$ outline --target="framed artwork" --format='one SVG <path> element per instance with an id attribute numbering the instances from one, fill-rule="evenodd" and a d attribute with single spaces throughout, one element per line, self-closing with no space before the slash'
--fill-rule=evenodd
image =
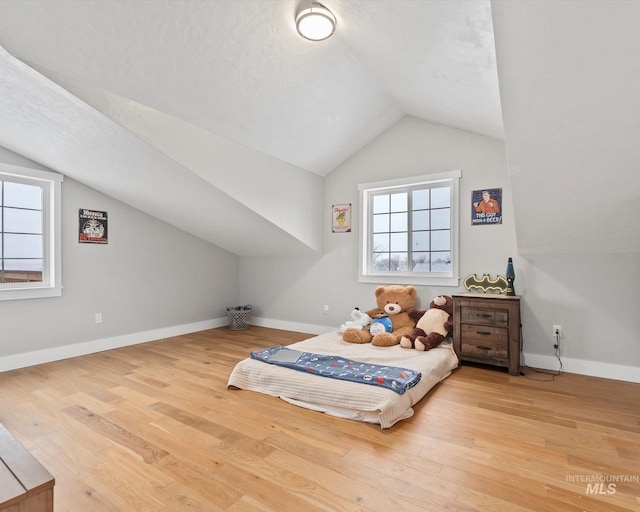
<path id="1" fill-rule="evenodd" d="M 332 233 L 338 233 L 351 232 L 351 203 L 345 203 L 343 204 L 334 204 L 332 207 Z"/>
<path id="2" fill-rule="evenodd" d="M 99 211 L 84 209 L 79 209 L 79 243 L 85 243 L 108 244 L 108 220 L 106 211 Z"/>
<path id="3" fill-rule="evenodd" d="M 502 188 L 494 188 L 492 189 L 484 189 L 472 191 L 471 206 L 471 221 L 473 225 L 502 224 Z"/>

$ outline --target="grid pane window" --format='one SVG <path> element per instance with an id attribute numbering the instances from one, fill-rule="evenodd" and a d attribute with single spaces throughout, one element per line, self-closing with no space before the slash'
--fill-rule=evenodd
<path id="1" fill-rule="evenodd" d="M 33 282 L 41 282 L 43 278 L 44 263 L 43 208 L 43 190 L 41 186 L 8 181 L 3 181 L 0 191 L 1 198 L 0 209 L 0 283 Z"/>
<path id="2" fill-rule="evenodd" d="M 411 271 L 421 273 L 438 272 L 450 270 L 451 261 L 446 253 L 440 252 L 432 256 L 431 251 L 451 251 L 451 187 L 430 188 L 427 184 L 400 192 L 378 193 L 373 196 L 373 208 L 370 214 L 373 227 L 372 261 L 374 270 L 380 272 L 396 272 L 409 270 L 408 261 L 412 262 Z M 432 263 L 437 262 L 438 270 L 432 269 Z"/>
<path id="3" fill-rule="evenodd" d="M 52 297 L 61 295 L 60 270 L 60 204 L 62 176 L 52 172 L 0 164 L 0 300 L 11 300 L 27 298 Z"/>
<path id="4" fill-rule="evenodd" d="M 430 282 L 452 285 L 457 284 L 457 206 L 459 170 L 440 174 L 432 181 L 425 176 L 412 183 L 410 179 L 393 181 L 380 184 L 360 185 L 362 205 L 362 251 L 360 280 L 366 282 L 390 282 L 383 279 L 407 278 L 404 282 L 412 283 L 411 279 L 423 278 Z"/>

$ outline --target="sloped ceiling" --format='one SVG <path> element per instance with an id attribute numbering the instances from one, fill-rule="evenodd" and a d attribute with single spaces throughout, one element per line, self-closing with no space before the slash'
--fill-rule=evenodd
<path id="1" fill-rule="evenodd" d="M 0 9 L 0 133 L 1 145 L 237 254 L 307 254 L 322 250 L 322 178 L 406 114 L 507 141 L 520 252 L 572 252 L 580 241 L 580 250 L 599 251 L 598 241 L 606 234 L 607 250 L 639 250 L 635 227 L 622 221 L 622 205 L 637 214 L 637 174 L 631 172 L 638 155 L 626 142 L 638 135 L 637 117 L 628 115 L 638 104 L 637 37 L 626 31 L 638 20 L 638 7 L 631 2 L 436 0 L 325 0 L 339 20 L 335 36 L 316 44 L 299 38 L 292 23 L 296 12 L 310 3 L 296 0 L 137 1 L 115 0 L 1 0 Z M 591 206 L 597 193 L 612 206 L 604 217 L 586 219 L 576 190 L 583 186 Z M 612 187 L 610 181 L 631 180 L 631 186 Z M 624 234 L 610 234 L 613 219 Z M 603 178 L 602 167 L 608 167 L 609 179 Z M 232 227 L 221 219 L 235 219 Z M 590 110 L 595 116 L 576 115 Z M 540 187 L 539 197 L 530 193 Z"/>
<path id="2" fill-rule="evenodd" d="M 634 1 L 505 1 L 493 2 L 492 6 L 506 143 L 516 217 L 518 249 L 522 254 L 640 253 L 640 5 Z"/>

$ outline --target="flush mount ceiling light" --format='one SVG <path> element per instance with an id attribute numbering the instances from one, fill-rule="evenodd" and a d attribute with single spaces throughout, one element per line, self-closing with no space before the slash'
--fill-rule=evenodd
<path id="1" fill-rule="evenodd" d="M 310 7 L 299 12 L 296 17 L 296 27 L 299 34 L 304 38 L 313 41 L 321 41 L 327 39 L 334 33 L 336 24 L 336 19 L 332 12 L 321 4 L 316 2 L 312 2 Z"/>

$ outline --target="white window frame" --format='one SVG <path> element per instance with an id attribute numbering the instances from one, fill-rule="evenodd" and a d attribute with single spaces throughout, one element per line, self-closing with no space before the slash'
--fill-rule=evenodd
<path id="1" fill-rule="evenodd" d="M 39 186 L 43 191 L 43 274 L 41 282 L 9 283 L 0 283 L 0 301 L 11 300 L 53 297 L 60 296 L 62 292 L 61 275 L 61 184 L 64 177 L 60 174 L 53 172 L 22 167 L 0 163 L 0 180 Z"/>
<path id="2" fill-rule="evenodd" d="M 459 183 L 461 176 L 461 170 L 454 170 L 428 175 L 375 182 L 358 185 L 360 205 L 359 226 L 360 233 L 359 254 L 359 282 L 368 283 L 391 284 L 403 284 L 441 286 L 459 286 Z M 440 183 L 448 183 L 451 187 L 451 272 L 433 272 L 427 273 L 421 272 L 403 271 L 375 272 L 370 267 L 370 259 L 372 241 L 373 237 L 371 232 L 371 199 L 374 193 L 420 185 L 434 185 Z"/>

